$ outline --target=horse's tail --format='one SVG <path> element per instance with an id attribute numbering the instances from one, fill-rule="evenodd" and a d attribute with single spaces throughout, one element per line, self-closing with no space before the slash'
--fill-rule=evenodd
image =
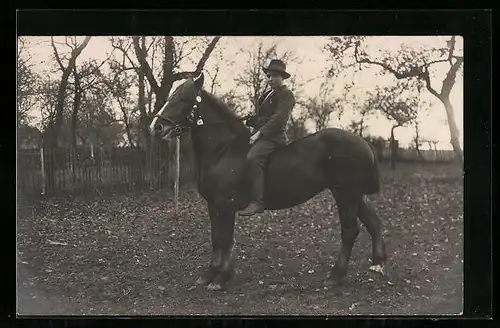
<path id="1" fill-rule="evenodd" d="M 374 194 L 380 192 L 381 187 L 380 182 L 380 173 L 379 160 L 376 149 L 375 148 L 370 142 L 367 142 L 369 145 L 373 155 L 373 162 L 371 166 L 370 171 L 368 175 L 369 176 L 366 187 L 365 193 L 368 194 Z"/>

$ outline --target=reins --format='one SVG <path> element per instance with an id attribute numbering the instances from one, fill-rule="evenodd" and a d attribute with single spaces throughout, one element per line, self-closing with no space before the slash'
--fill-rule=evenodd
<path id="1" fill-rule="evenodd" d="M 230 118 L 218 121 L 206 123 L 201 116 L 198 111 L 198 106 L 203 100 L 199 92 L 196 98 L 196 103 L 192 107 L 190 112 L 187 117 L 187 123 L 181 123 L 177 122 L 170 118 L 162 115 L 158 113 L 154 115 L 154 117 L 162 119 L 174 125 L 173 131 L 177 136 L 181 136 L 185 131 L 191 128 L 201 128 L 207 126 L 222 124 L 229 122 L 233 120 L 239 121 L 243 121 L 247 120 L 252 116 L 251 114 L 241 117 Z"/>

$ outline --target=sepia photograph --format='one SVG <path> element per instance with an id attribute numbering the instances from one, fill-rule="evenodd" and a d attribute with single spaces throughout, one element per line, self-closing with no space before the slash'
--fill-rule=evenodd
<path id="1" fill-rule="evenodd" d="M 50 35 L 17 37 L 17 128 L 16 311 L 19 316 L 43 315 L 114 316 L 216 315 L 255 316 L 459 315 L 463 313 L 464 229 L 464 158 L 463 154 L 464 42 L 461 35 L 213 36 L 116 35 L 112 36 Z"/>

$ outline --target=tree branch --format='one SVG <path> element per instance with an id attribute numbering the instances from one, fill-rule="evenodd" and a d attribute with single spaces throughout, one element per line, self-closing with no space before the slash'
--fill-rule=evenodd
<path id="1" fill-rule="evenodd" d="M 83 50 L 88 44 L 90 42 L 91 36 L 86 36 L 83 42 L 72 51 L 71 57 L 76 59 L 81 53 Z"/>
<path id="2" fill-rule="evenodd" d="M 130 48 L 130 43 L 125 49 L 123 46 L 121 41 L 120 39 L 120 44 L 115 44 L 112 40 L 112 45 L 114 49 L 117 49 L 121 51 L 123 55 L 122 58 L 122 66 L 125 66 L 125 59 L 129 59 L 128 60 L 134 69 L 137 71 L 138 68 L 137 67 L 134 62 L 129 55 L 128 50 L 129 46 Z"/>
<path id="3" fill-rule="evenodd" d="M 458 58 L 454 64 L 452 66 L 448 72 L 443 82 L 441 93 L 441 95 L 448 97 L 450 93 L 455 81 L 456 75 L 461 66 L 463 62 L 463 58 Z"/>
<path id="4" fill-rule="evenodd" d="M 365 63 L 366 64 L 370 64 L 379 66 L 390 72 L 398 79 L 403 79 L 413 77 L 420 77 L 425 79 L 425 72 L 427 67 L 431 65 L 436 63 L 447 62 L 449 59 L 442 59 L 433 61 L 428 63 L 424 63 L 424 65 L 412 67 L 411 69 L 405 72 L 399 72 L 388 65 L 384 63 L 370 60 L 366 58 L 360 60 L 358 53 L 359 43 L 356 43 L 355 48 L 355 59 L 357 63 L 361 64 Z"/>
<path id="5" fill-rule="evenodd" d="M 449 51 L 448 60 L 451 66 L 452 64 L 452 60 L 455 48 L 456 41 L 455 40 L 455 36 L 452 36 L 451 40 L 447 42 L 449 46 L 450 50 Z"/>
<path id="6" fill-rule="evenodd" d="M 88 76 L 96 74 L 105 63 L 111 58 L 112 54 L 112 53 L 98 65 L 91 71 L 86 74 L 84 74 L 80 75 L 80 78 L 84 78 Z"/>
<path id="7" fill-rule="evenodd" d="M 174 67 L 178 67 L 179 64 L 182 60 L 183 59 L 191 55 L 193 52 L 195 48 L 193 47 L 186 53 L 184 53 L 184 49 L 188 42 L 189 41 L 185 40 L 177 47 L 178 49 L 178 51 L 174 53 Z"/>
<path id="8" fill-rule="evenodd" d="M 423 74 L 423 78 L 426 84 L 426 87 L 431 94 L 438 98 L 441 98 L 441 94 L 439 93 L 432 87 L 430 77 L 428 70 L 429 69 L 425 69 L 425 73 Z"/>
<path id="9" fill-rule="evenodd" d="M 138 36 L 133 36 L 132 38 L 135 52 L 138 60 L 141 66 L 144 70 L 144 72 L 155 94 L 157 94 L 161 91 L 156 80 L 154 76 L 151 68 L 149 64 L 146 59 L 146 55 L 142 49 L 141 49 L 139 41 L 140 41 L 140 37 Z"/>
<path id="10" fill-rule="evenodd" d="M 123 122 L 125 125 L 126 132 L 129 142 L 132 146 L 132 147 L 136 148 L 136 144 L 133 141 L 132 134 L 131 136 L 131 131 L 129 123 L 130 123 L 129 120 L 128 114 L 125 108 L 125 107 L 119 98 L 117 98 L 117 101 L 122 112 L 124 119 L 123 117 Z"/>
<path id="11" fill-rule="evenodd" d="M 170 81 L 170 75 L 172 74 L 174 66 L 174 60 L 175 46 L 173 37 L 169 36 L 165 36 L 164 39 L 164 56 L 162 80 L 162 85 L 164 85 L 166 81 Z"/>
<path id="12" fill-rule="evenodd" d="M 197 76 L 201 73 L 203 69 L 205 64 L 220 38 L 219 36 L 215 37 L 214 37 L 210 43 L 205 50 L 205 51 L 200 59 L 194 72 L 183 72 L 175 73 L 173 76 L 173 80 L 175 81 L 188 78 L 190 77 Z"/>
<path id="13" fill-rule="evenodd" d="M 51 45 L 53 49 L 55 57 L 55 58 L 61 69 L 63 72 L 66 69 L 63 64 L 61 60 L 56 47 L 54 41 L 54 39 L 55 38 L 51 37 Z"/>

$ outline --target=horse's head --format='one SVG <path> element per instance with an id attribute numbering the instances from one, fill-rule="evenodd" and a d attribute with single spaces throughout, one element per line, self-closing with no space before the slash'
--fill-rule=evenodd
<path id="1" fill-rule="evenodd" d="M 165 104 L 154 117 L 150 125 L 150 131 L 153 136 L 165 139 L 169 139 L 173 136 L 182 134 L 182 132 L 193 124 L 194 117 L 194 113 L 198 103 L 201 101 L 199 94 L 203 86 L 204 80 L 204 76 L 202 72 L 197 78 L 189 78 L 182 84 L 176 88 Z"/>

